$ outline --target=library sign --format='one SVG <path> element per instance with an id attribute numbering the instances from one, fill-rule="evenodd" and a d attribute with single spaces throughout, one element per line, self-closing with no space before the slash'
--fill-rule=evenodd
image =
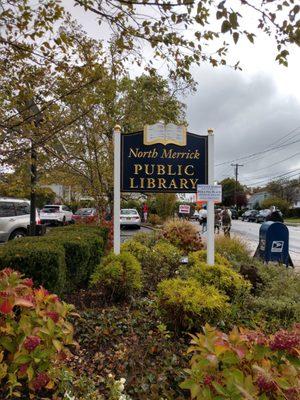
<path id="1" fill-rule="evenodd" d="M 172 124 L 167 124 L 160 123 L 150 126 L 146 126 L 144 130 L 139 132 L 126 134 L 121 134 L 121 191 L 126 192 L 152 192 L 197 193 L 197 184 L 207 184 L 207 165 L 208 149 L 207 136 L 202 136 L 187 132 L 185 127 Z"/>

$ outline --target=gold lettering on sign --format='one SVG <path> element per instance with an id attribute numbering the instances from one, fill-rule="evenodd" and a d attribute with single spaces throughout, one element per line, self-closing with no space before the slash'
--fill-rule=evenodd
<path id="1" fill-rule="evenodd" d="M 145 171 L 146 175 L 153 175 L 154 171 L 154 166 L 153 164 L 149 165 L 151 164 L 145 164 Z M 150 166 L 151 168 L 151 169 L 149 168 Z"/>
<path id="2" fill-rule="evenodd" d="M 192 169 L 193 171 L 193 165 L 187 165 L 184 169 L 184 173 L 189 176 L 193 176 L 194 174 L 194 172 L 189 173 L 188 170 L 188 169 Z"/>
<path id="3" fill-rule="evenodd" d="M 144 189 L 145 178 L 141 177 L 143 178 L 140 178 L 140 188 L 143 189 Z"/>
<path id="4" fill-rule="evenodd" d="M 165 175 L 166 173 L 165 165 L 159 164 L 157 166 L 157 174 L 160 175 Z"/>
<path id="5" fill-rule="evenodd" d="M 158 178 L 158 186 L 159 190 L 161 188 L 167 189 L 166 183 L 166 179 L 162 178 Z"/>
<path id="6" fill-rule="evenodd" d="M 155 187 L 155 179 L 153 178 L 147 178 L 148 183 L 147 187 L 150 189 L 154 189 Z"/>
<path id="7" fill-rule="evenodd" d="M 172 188 L 177 189 L 178 188 L 176 184 L 176 182 L 174 178 L 170 181 L 169 188 L 170 189 Z"/>
<path id="8" fill-rule="evenodd" d="M 188 183 L 187 179 L 183 178 L 181 178 L 180 181 L 180 189 L 188 189 Z"/>
<path id="9" fill-rule="evenodd" d="M 130 188 L 133 189 L 137 189 L 138 187 L 138 185 L 135 186 L 134 183 L 134 178 L 130 178 Z"/>
<path id="10" fill-rule="evenodd" d="M 192 184 L 192 188 L 195 189 L 196 189 L 198 180 L 198 178 L 196 179 L 190 179 L 190 180 Z"/>
<path id="11" fill-rule="evenodd" d="M 134 164 L 134 174 L 136 175 L 140 174 L 139 173 L 142 169 L 142 165 L 138 164 Z"/>
<path id="12" fill-rule="evenodd" d="M 172 170 L 173 166 L 168 164 L 167 167 L 167 175 L 172 176 L 176 175 L 176 173 Z"/>

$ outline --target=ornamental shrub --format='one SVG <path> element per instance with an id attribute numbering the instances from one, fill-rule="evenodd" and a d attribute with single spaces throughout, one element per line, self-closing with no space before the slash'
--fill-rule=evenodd
<path id="1" fill-rule="evenodd" d="M 141 264 L 143 268 L 143 266 L 147 259 L 150 255 L 150 250 L 148 247 L 137 241 L 135 239 L 128 240 L 124 242 L 121 246 L 121 251 L 124 252 L 128 252 L 134 255 Z"/>
<path id="2" fill-rule="evenodd" d="M 200 250 L 195 252 L 189 253 L 188 258 L 188 264 L 191 265 L 192 265 L 199 262 L 204 262 L 204 264 L 207 260 L 207 251 L 205 250 Z M 215 265 L 220 265 L 230 267 L 230 262 L 224 257 L 218 253 L 215 253 Z"/>
<path id="3" fill-rule="evenodd" d="M 186 280 L 178 278 L 174 278 L 163 281 L 159 283 L 157 292 L 158 298 L 158 306 L 167 323 L 174 327 L 176 331 L 183 330 L 199 329 L 205 322 L 216 323 L 220 322 L 226 315 L 230 307 L 227 302 L 228 298 L 226 295 L 222 294 L 213 286 L 200 286 L 197 280 L 191 278 Z"/>
<path id="4" fill-rule="evenodd" d="M 240 318 L 242 315 L 243 325 L 252 326 L 254 320 L 256 325 L 268 332 L 273 332 L 278 329 L 291 327 L 294 323 L 300 321 L 300 275 L 282 266 L 264 265 L 261 263 L 255 263 L 255 270 L 258 276 L 256 285 L 253 287 L 252 294 L 240 299 L 237 298 L 232 305 L 232 323 L 236 324 L 240 324 Z"/>
<path id="5" fill-rule="evenodd" d="M 250 256 L 250 252 L 248 248 L 246 243 L 242 240 L 238 238 L 234 237 L 235 238 L 230 238 L 223 236 L 219 236 L 215 241 L 215 248 L 216 252 L 228 260 L 229 264 L 238 271 L 242 264 L 247 264 L 253 262 Z"/>
<path id="6" fill-rule="evenodd" d="M 156 243 L 151 249 L 133 239 L 125 242 L 122 246 L 122 251 L 128 251 L 136 257 L 141 264 L 142 268 L 143 284 L 144 291 L 155 290 L 157 285 L 161 280 L 173 277 L 180 266 L 181 255 L 182 257 L 181 251 L 171 244 L 161 240 Z"/>
<path id="7" fill-rule="evenodd" d="M 199 232 L 195 225 L 185 220 L 181 219 L 173 219 L 166 222 L 163 227 L 162 234 L 165 239 L 178 248 L 187 254 L 193 251 L 202 250 L 203 246 Z"/>
<path id="8" fill-rule="evenodd" d="M 133 255 L 128 252 L 123 252 L 118 255 L 112 254 L 112 253 L 105 257 L 97 267 L 91 278 L 91 283 L 100 287 L 104 293 L 105 299 L 109 301 L 114 300 L 123 300 L 139 292 L 142 286 L 141 281 L 141 266 L 138 260 Z"/>
<path id="9" fill-rule="evenodd" d="M 282 330 L 271 336 L 267 336 L 259 331 L 240 331 L 236 328 L 227 335 L 206 324 L 203 334 L 192 335 L 191 346 L 188 351 L 192 354 L 190 369 L 186 370 L 187 378 L 180 386 L 184 389 L 188 389 L 191 394 L 191 399 L 208 400 L 231 399 L 239 400 L 252 399 L 265 400 L 269 399 L 286 400 L 297 400 L 300 396 L 299 380 L 300 376 L 299 354 L 300 348 L 300 328 L 296 324 L 290 332 Z"/>
<path id="10" fill-rule="evenodd" d="M 0 268 L 15 268 L 28 276 L 31 276 L 38 284 L 43 286 L 50 290 L 60 294 L 65 290 L 66 284 L 66 272 L 65 251 L 62 245 L 39 238 L 26 238 L 18 240 L 11 241 L 0 247 Z"/>
<path id="11" fill-rule="evenodd" d="M 59 243 L 64 247 L 66 256 L 66 262 L 68 277 L 68 288 L 70 289 L 82 286 L 87 283 L 91 275 L 99 263 L 104 252 L 104 240 L 99 234 L 97 230 L 88 228 L 86 229 L 71 230 L 73 229 L 63 230 L 65 229 L 58 230 L 52 229 L 48 237 L 44 237 L 43 240 L 53 241 L 51 242 Z"/>
<path id="12" fill-rule="evenodd" d="M 25 392 L 27 398 L 36 398 L 35 393 L 44 390 L 55 390 L 61 374 L 63 361 L 68 353 L 67 346 L 73 345 L 73 327 L 67 320 L 72 310 L 72 306 L 60 301 L 56 295 L 50 293 L 42 287 L 34 289 L 32 280 L 24 277 L 18 272 L 9 269 L 0 270 L 0 385 L 0 398 L 1 393 L 14 399 L 19 397 Z"/>
<path id="13" fill-rule="evenodd" d="M 155 214 L 150 214 L 147 221 L 148 222 L 153 225 L 162 225 L 163 221 L 163 220 L 159 215 Z"/>
<path id="14" fill-rule="evenodd" d="M 184 273 L 187 278 L 191 277 L 195 279 L 202 285 L 213 285 L 232 299 L 239 293 L 244 293 L 249 291 L 251 287 L 250 282 L 245 280 L 242 276 L 229 267 L 222 265 L 217 265 L 211 266 L 205 263 L 201 262 L 197 262 L 191 265 L 184 268 L 185 273 Z"/>
<path id="15" fill-rule="evenodd" d="M 160 231 L 153 231 L 150 233 L 140 232 L 134 235 L 134 241 L 138 242 L 150 248 L 152 248 L 157 242 L 157 241 L 162 239 L 162 235 Z"/>

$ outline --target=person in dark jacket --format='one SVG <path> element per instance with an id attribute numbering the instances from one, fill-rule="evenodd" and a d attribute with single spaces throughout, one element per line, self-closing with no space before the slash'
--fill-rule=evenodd
<path id="1" fill-rule="evenodd" d="M 270 208 L 271 212 L 266 218 L 266 221 L 281 222 L 283 223 L 284 221 L 282 215 L 279 210 L 276 210 L 275 206 L 273 206 Z"/>

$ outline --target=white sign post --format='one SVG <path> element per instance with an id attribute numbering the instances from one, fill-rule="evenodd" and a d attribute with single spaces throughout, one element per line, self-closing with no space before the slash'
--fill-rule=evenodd
<path id="1" fill-rule="evenodd" d="M 121 158 L 120 160 L 121 152 L 121 128 L 119 125 L 115 125 L 113 133 L 114 143 L 114 204 L 113 211 L 114 225 L 113 223 L 114 231 L 114 254 L 120 254 L 120 193 L 120 178 Z"/>
<path id="2" fill-rule="evenodd" d="M 215 259 L 215 255 L 214 228 L 214 218 L 215 220 L 214 211 L 214 200 L 208 200 L 207 203 L 207 265 L 214 265 Z M 214 183 L 214 136 L 213 129 L 208 129 L 208 184 L 212 186 Z"/>

